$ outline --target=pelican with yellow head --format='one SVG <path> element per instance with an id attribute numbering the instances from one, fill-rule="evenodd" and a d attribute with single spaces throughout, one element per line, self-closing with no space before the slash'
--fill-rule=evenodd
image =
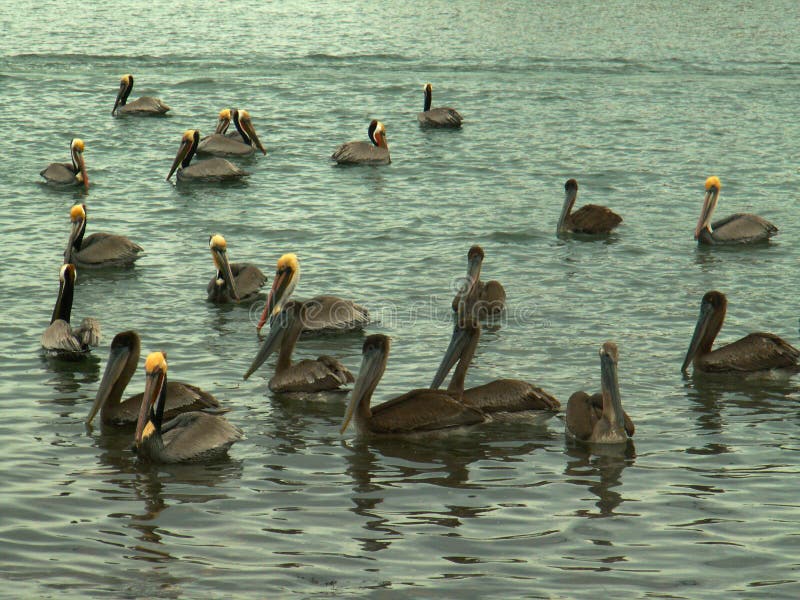
<path id="1" fill-rule="evenodd" d="M 215 158 L 198 161 L 191 165 L 192 160 L 196 153 L 200 138 L 200 134 L 198 130 L 191 129 L 184 132 L 178 151 L 166 178 L 168 181 L 177 170 L 177 181 L 210 182 L 215 182 L 237 180 L 250 174 L 222 158 Z"/>
<path id="2" fill-rule="evenodd" d="M 738 213 L 712 223 L 711 218 L 717 205 L 721 188 L 721 180 L 715 176 L 710 176 L 705 183 L 705 194 L 700 216 L 695 229 L 694 236 L 699 244 L 713 245 L 730 244 L 746 244 L 767 241 L 778 232 L 778 228 L 768 221 L 757 215 L 746 213 Z"/>
<path id="3" fill-rule="evenodd" d="M 125 236 L 100 232 L 85 236 L 88 209 L 86 204 L 75 204 L 70 211 L 70 218 L 72 225 L 67 247 L 64 253 L 64 262 L 83 268 L 123 267 L 132 266 L 144 249 Z"/>
<path id="4" fill-rule="evenodd" d="M 79 138 L 73 138 L 70 143 L 70 149 L 71 163 L 51 163 L 39 173 L 49 184 L 65 186 L 81 186 L 87 191 L 89 187 L 89 180 L 84 157 L 85 144 L 83 140 Z"/>
<path id="5" fill-rule="evenodd" d="M 159 99 L 149 96 L 143 96 L 135 100 L 128 102 L 128 98 L 133 89 L 134 81 L 133 75 L 128 74 L 121 76 L 119 89 L 112 112 L 112 116 L 125 115 L 148 116 L 153 116 L 162 115 L 172 109 L 167 105 Z"/>
<path id="6" fill-rule="evenodd" d="M 239 302 L 250 300 L 256 296 L 266 281 L 266 276 L 253 263 L 230 263 L 228 259 L 227 242 L 221 234 L 215 234 L 209 237 L 209 247 L 216 269 L 216 273 L 209 282 L 207 288 L 208 301 L 219 303 Z"/>
<path id="7" fill-rule="evenodd" d="M 266 150 L 257 135 L 248 111 L 243 109 L 223 109 L 219 114 L 217 126 L 215 133 L 201 139 L 197 150 L 198 154 L 208 154 L 216 156 L 243 156 L 252 155 L 257 149 L 266 155 Z M 235 127 L 235 131 L 226 133 L 231 121 Z"/>

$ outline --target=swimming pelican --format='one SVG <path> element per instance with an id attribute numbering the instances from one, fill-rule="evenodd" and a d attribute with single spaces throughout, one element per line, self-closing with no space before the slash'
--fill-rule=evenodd
<path id="1" fill-rule="evenodd" d="M 119 89 L 112 112 L 112 116 L 121 114 L 138 115 L 160 115 L 169 111 L 170 107 L 157 98 L 146 96 L 141 97 L 128 103 L 127 100 L 133 88 L 134 80 L 132 74 L 126 74 L 121 77 Z"/>
<path id="2" fill-rule="evenodd" d="M 370 400 L 386 368 L 390 346 L 389 337 L 377 333 L 367 337 L 363 345 L 361 366 L 340 432 L 345 431 L 354 414 L 358 430 L 365 434 L 385 435 L 410 434 L 450 429 L 484 422 L 485 416 L 481 411 L 465 404 L 446 392 L 429 389 L 416 389 L 371 408 Z"/>
<path id="3" fill-rule="evenodd" d="M 223 236 L 216 234 L 209 237 L 209 246 L 217 272 L 210 280 L 207 287 L 207 296 L 209 301 L 217 303 L 240 302 L 250 299 L 257 295 L 267 278 L 253 263 L 229 263 L 227 255 L 227 243 Z"/>
<path id="4" fill-rule="evenodd" d="M 70 216 L 72 227 L 64 257 L 64 262 L 73 264 L 82 268 L 117 267 L 130 266 L 139 258 L 143 248 L 124 236 L 100 232 L 84 237 L 87 220 L 86 214 L 87 208 L 85 204 L 75 204 L 70 211 Z"/>
<path id="5" fill-rule="evenodd" d="M 481 266 L 484 258 L 484 250 L 478 245 L 473 245 L 468 252 L 468 268 L 464 284 L 453 300 L 452 305 L 453 310 L 458 314 L 459 318 L 480 319 L 499 314 L 505 307 L 506 294 L 502 285 L 494 280 L 483 283 L 480 279 Z"/>
<path id="6" fill-rule="evenodd" d="M 390 164 L 391 162 L 384 124 L 377 120 L 372 120 L 368 128 L 368 135 L 371 142 L 361 141 L 354 141 L 343 144 L 336 148 L 331 158 L 340 164 L 383 165 Z"/>
<path id="7" fill-rule="evenodd" d="M 71 163 L 52 163 L 39 173 L 48 183 L 59 185 L 83 185 L 84 189 L 88 190 L 89 184 L 89 180 L 83 154 L 85 147 L 84 141 L 78 138 L 73 138 L 70 144 Z"/>
<path id="8" fill-rule="evenodd" d="M 354 381 L 352 373 L 338 360 L 329 356 L 321 356 L 315 360 L 306 359 L 295 363 L 291 363 L 291 355 L 303 328 L 303 323 L 306 317 L 306 307 L 304 303 L 290 300 L 272 322 L 269 333 L 244 377 L 246 379 L 261 366 L 266 359 L 280 346 L 280 351 L 274 375 L 269 382 L 269 389 L 274 392 L 313 392 L 334 390 Z"/>
<path id="9" fill-rule="evenodd" d="M 681 372 L 686 372 L 691 361 L 695 370 L 706 372 L 748 372 L 797 367 L 800 351 L 776 335 L 762 332 L 752 333 L 737 341 L 712 351 L 712 345 L 722 326 L 726 314 L 727 300 L 723 292 L 711 291 L 706 293 L 702 299 L 700 313 L 690 345 L 681 368 Z"/>
<path id="10" fill-rule="evenodd" d="M 590 396 L 584 391 L 575 392 L 568 400 L 566 412 L 566 428 L 568 433 L 577 440 L 596 443 L 622 443 L 634 435 L 635 428 L 633 422 L 622 407 L 617 374 L 618 356 L 617 346 L 612 342 L 605 342 L 600 350 L 601 374 L 601 393 Z"/>
<path id="11" fill-rule="evenodd" d="M 417 118 L 421 126 L 444 128 L 460 128 L 462 124 L 463 118 L 455 109 L 448 107 L 443 107 L 431 108 L 432 92 L 432 85 L 428 83 L 423 87 L 424 95 L 424 107 L 423 112 L 418 113 Z"/>
<path id="12" fill-rule="evenodd" d="M 343 332 L 359 330 L 369 323 L 369 313 L 367 309 L 351 301 L 336 296 L 320 295 L 306 301 L 303 331 L 316 333 Z M 257 327 L 257 332 L 260 332 L 266 321 L 280 313 L 282 305 L 290 298 L 300 278 L 300 267 L 298 258 L 294 253 L 284 254 L 278 261 L 274 280 Z"/>
<path id="13" fill-rule="evenodd" d="M 458 363 L 447 389 L 449 393 L 462 400 L 466 405 L 481 410 L 484 414 L 503 413 L 516 413 L 524 411 L 557 411 L 561 408 L 559 401 L 547 392 L 525 381 L 516 379 L 500 379 L 465 390 L 464 386 L 466 373 L 475 351 L 480 335 L 480 325 L 477 320 L 455 325 L 451 341 L 431 385 L 431 389 L 437 389 L 443 382 L 453 365 Z"/>
<path id="14" fill-rule="evenodd" d="M 195 164 L 190 164 L 196 152 L 200 137 L 199 130 L 187 130 L 183 135 L 180 147 L 166 179 L 170 179 L 173 173 L 177 170 L 177 181 L 221 181 L 238 179 L 250 174 L 222 158 L 214 158 L 195 162 Z"/>
<path id="15" fill-rule="evenodd" d="M 253 154 L 256 147 L 265 155 L 267 150 L 260 141 L 256 133 L 249 114 L 247 110 L 225 109 L 220 112 L 217 127 L 215 133 L 200 140 L 197 150 L 198 154 L 209 154 L 217 156 L 243 156 Z M 225 134 L 232 118 L 236 131 L 230 134 Z"/>
<path id="16" fill-rule="evenodd" d="M 85 421 L 89 425 L 100 410 L 102 423 L 117 425 L 127 425 L 136 423 L 143 397 L 142 393 L 131 396 L 123 401 L 122 396 L 136 369 L 140 354 L 140 337 L 136 331 L 127 331 L 116 334 L 111 344 L 109 356 L 101 382 L 98 389 L 94 403 Z M 164 417 L 170 419 L 179 413 L 210 408 L 219 409 L 219 403 L 212 395 L 196 386 L 176 381 L 168 381 L 167 386 L 167 396 Z"/>
<path id="17" fill-rule="evenodd" d="M 52 315 L 50 324 L 41 337 L 41 344 L 48 355 L 69 359 L 77 359 L 88 355 L 91 346 L 98 346 L 100 339 L 100 324 L 95 318 L 84 318 L 80 326 L 73 329 L 70 325 L 70 320 L 76 276 L 76 267 L 71 264 L 63 264 L 59 273 L 60 284 L 58 296 Z"/>
<path id="18" fill-rule="evenodd" d="M 565 184 L 565 199 L 561 214 L 558 222 L 557 233 L 561 234 L 570 232 L 588 234 L 608 234 L 622 222 L 622 218 L 607 207 L 591 204 L 585 205 L 573 213 L 571 211 L 577 198 L 578 184 L 575 179 L 568 179 Z"/>
<path id="19" fill-rule="evenodd" d="M 224 416 L 200 411 L 184 412 L 162 425 L 168 393 L 166 355 L 162 352 L 153 352 L 147 357 L 145 365 L 146 377 L 145 389 L 135 432 L 135 448 L 139 457 L 158 463 L 171 463 L 192 462 L 212 459 L 224 455 L 233 443 L 243 438 L 242 431 L 228 422 Z"/>
<path id="20" fill-rule="evenodd" d="M 721 186 L 720 178 L 711 175 L 705 182 L 705 195 L 700 217 L 695 230 L 694 237 L 701 244 L 738 244 L 758 242 L 767 240 L 778 232 L 778 228 L 761 217 L 753 214 L 738 213 L 710 224 L 711 217 L 717 205 Z"/>

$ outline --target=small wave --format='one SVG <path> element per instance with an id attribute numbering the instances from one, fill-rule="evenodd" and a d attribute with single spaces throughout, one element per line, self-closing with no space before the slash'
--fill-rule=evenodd
<path id="1" fill-rule="evenodd" d="M 310 53 L 305 56 L 305 59 L 327 61 L 369 61 L 373 60 L 382 61 L 400 61 L 407 62 L 413 59 L 398 54 L 390 53 L 360 54 L 346 54 L 338 55 L 326 53 Z"/>

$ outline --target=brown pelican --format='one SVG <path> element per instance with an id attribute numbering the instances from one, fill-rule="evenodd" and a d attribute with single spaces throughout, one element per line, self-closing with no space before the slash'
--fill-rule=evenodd
<path id="1" fill-rule="evenodd" d="M 64 257 L 64 262 L 73 264 L 82 268 L 115 267 L 130 266 L 140 257 L 139 253 L 143 251 L 142 247 L 123 236 L 100 232 L 84 237 L 87 219 L 86 214 L 87 208 L 85 204 L 77 204 L 72 207 L 70 213 L 72 227 Z"/>
<path id="2" fill-rule="evenodd" d="M 119 89 L 112 112 L 112 116 L 121 114 L 136 115 L 160 115 L 169 111 L 170 107 L 157 98 L 146 96 L 141 97 L 128 103 L 127 100 L 133 88 L 134 80 L 132 75 L 126 74 L 121 77 Z"/>
<path id="3" fill-rule="evenodd" d="M 89 425 L 100 410 L 102 423 L 118 425 L 127 425 L 136 423 L 143 397 L 142 393 L 131 396 L 123 401 L 122 396 L 136 369 L 140 354 L 140 337 L 136 331 L 125 331 L 116 335 L 111 344 L 109 358 L 93 405 L 85 421 Z M 179 413 L 210 408 L 215 409 L 219 408 L 219 403 L 212 395 L 195 386 L 177 381 L 168 381 L 167 386 L 167 396 L 164 417 L 170 419 Z"/>
<path id="4" fill-rule="evenodd" d="M 216 458 L 225 454 L 232 444 L 244 437 L 242 431 L 228 422 L 224 416 L 195 411 L 182 413 L 165 423 L 163 421 L 168 392 L 166 355 L 162 352 L 153 352 L 147 357 L 145 365 L 146 377 L 145 389 L 135 432 L 135 447 L 139 457 L 158 463 L 173 463 L 198 461 Z"/>
<path id="5" fill-rule="evenodd" d="M 100 324 L 95 318 L 84 318 L 79 328 L 70 327 L 70 320 L 76 276 L 76 267 L 71 264 L 63 264 L 59 274 L 60 284 L 58 296 L 52 315 L 50 324 L 41 337 L 41 344 L 48 355 L 71 359 L 81 358 L 89 354 L 91 346 L 98 346 L 100 339 Z"/>
<path id="6" fill-rule="evenodd" d="M 170 179 L 177 169 L 177 180 L 182 181 L 222 181 L 238 179 L 250 174 L 222 158 L 214 158 L 195 162 L 195 164 L 190 164 L 196 152 L 200 137 L 199 130 L 187 130 L 183 135 L 180 147 L 166 179 Z"/>
<path id="7" fill-rule="evenodd" d="M 227 255 L 227 243 L 223 236 L 216 234 L 209 237 L 209 246 L 217 272 L 210 280 L 207 287 L 207 296 L 209 301 L 217 303 L 239 302 L 250 299 L 257 295 L 267 279 L 264 274 L 252 263 L 229 263 Z"/>
<path id="8" fill-rule="evenodd" d="M 274 392 L 313 392 L 334 390 L 354 381 L 352 373 L 338 360 L 329 356 L 321 356 L 315 360 L 306 359 L 293 364 L 291 360 L 292 352 L 301 333 L 306 315 L 306 304 L 295 301 L 288 301 L 282 310 L 272 321 L 269 334 L 243 378 L 246 379 L 261 366 L 266 359 L 280 346 L 280 351 L 274 375 L 269 382 L 269 389 Z"/>
<path id="9" fill-rule="evenodd" d="M 362 352 L 362 363 L 340 432 L 345 431 L 354 414 L 358 430 L 362 433 L 380 435 L 423 433 L 482 423 L 485 419 L 483 412 L 465 404 L 446 392 L 429 389 L 416 389 L 371 408 L 370 400 L 386 368 L 390 346 L 389 337 L 376 333 L 366 338 Z"/>
<path id="10" fill-rule="evenodd" d="M 622 218 L 606 207 L 592 204 L 585 205 L 572 214 L 571 211 L 576 200 L 578 191 L 578 182 L 574 179 L 568 179 L 565 184 L 565 199 L 557 229 L 558 234 L 568 233 L 599 234 L 608 234 L 622 222 Z"/>
<path id="11" fill-rule="evenodd" d="M 253 154 L 257 147 L 265 155 L 266 150 L 257 135 L 248 111 L 235 109 L 225 109 L 220 112 L 217 127 L 215 133 L 200 140 L 197 150 L 198 154 L 209 154 L 217 156 L 243 156 Z M 225 134 L 232 118 L 236 131 L 231 134 Z"/>
<path id="12" fill-rule="evenodd" d="M 762 332 L 752 333 L 737 341 L 712 351 L 712 345 L 722 326 L 726 314 L 727 300 L 723 292 L 711 291 L 706 293 L 702 299 L 700 313 L 690 345 L 681 368 L 681 372 L 686 372 L 691 361 L 695 370 L 707 372 L 748 372 L 797 367 L 800 351 L 776 335 Z"/>
<path id="13" fill-rule="evenodd" d="M 370 321 L 367 309 L 349 300 L 345 300 L 336 296 L 322 295 L 316 296 L 305 302 L 305 317 L 302 331 L 315 333 L 342 332 L 362 329 Z M 299 260 L 294 253 L 284 254 L 278 261 L 274 280 L 257 327 L 259 333 L 266 322 L 279 313 L 283 304 L 290 298 L 300 278 Z"/>
<path id="14" fill-rule="evenodd" d="M 74 138 L 70 144 L 71 163 L 52 163 L 46 168 L 39 173 L 48 183 L 60 185 L 83 185 L 84 189 L 88 190 L 89 184 L 89 180 L 83 155 L 85 146 L 84 141 L 78 138 Z"/>
<path id="15" fill-rule="evenodd" d="M 566 431 L 577 440 L 596 443 L 622 443 L 634 435 L 634 424 L 622 407 L 617 374 L 618 356 L 617 346 L 612 342 L 605 342 L 600 350 L 601 374 L 601 393 L 590 396 L 584 391 L 576 392 L 569 398 L 566 411 Z"/>
<path id="16" fill-rule="evenodd" d="M 423 87 L 424 95 L 424 107 L 423 112 L 418 113 L 417 118 L 421 126 L 443 128 L 460 128 L 462 124 L 463 118 L 455 109 L 448 107 L 443 107 L 431 108 L 432 92 L 432 85 L 428 83 Z"/>
<path id="17" fill-rule="evenodd" d="M 371 142 L 361 141 L 354 141 L 343 144 L 336 148 L 331 158 L 340 164 L 383 165 L 392 163 L 391 162 L 384 124 L 377 120 L 372 120 L 368 128 L 368 135 Z"/>
<path id="18" fill-rule="evenodd" d="M 467 405 L 480 410 L 486 414 L 500 413 L 516 413 L 524 411 L 558 411 L 561 405 L 557 399 L 543 390 L 525 381 L 514 379 L 498 379 L 482 385 L 464 390 L 464 385 L 466 373 L 473 356 L 480 336 L 480 325 L 478 321 L 471 321 L 464 324 L 457 324 L 454 329 L 450 344 L 446 351 L 439 368 L 431 384 L 431 389 L 436 389 L 441 385 L 451 368 L 458 362 L 447 391 L 455 397 L 459 398 Z"/>
<path id="19" fill-rule="evenodd" d="M 495 280 L 484 282 L 480 281 L 480 273 L 485 251 L 478 245 L 473 245 L 468 252 L 468 266 L 466 278 L 463 286 L 453 299 L 452 307 L 461 319 L 480 319 L 489 316 L 496 316 L 504 309 L 506 296 L 503 286 Z"/>
<path id="20" fill-rule="evenodd" d="M 717 221 L 712 224 L 710 222 L 713 213 L 717 205 L 721 186 L 720 178 L 711 175 L 705 182 L 705 195 L 700 217 L 695 230 L 694 236 L 698 243 L 715 245 L 724 244 L 738 244 L 758 242 L 767 240 L 778 232 L 778 228 L 761 217 L 753 214 L 739 213 Z"/>

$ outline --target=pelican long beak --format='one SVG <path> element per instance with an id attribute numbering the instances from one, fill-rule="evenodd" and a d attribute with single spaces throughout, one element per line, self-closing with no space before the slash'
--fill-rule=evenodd
<path id="1" fill-rule="evenodd" d="M 85 190 L 88 190 L 89 186 L 89 179 L 83 154 L 83 152 L 76 150 L 73 155 L 73 159 L 79 171 L 76 173 L 76 177 L 83 185 Z"/>
<path id="2" fill-rule="evenodd" d="M 226 133 L 229 127 L 230 123 L 230 117 L 219 117 L 217 125 L 215 131 L 216 134 L 221 134 L 221 135 Z"/>
<path id="3" fill-rule="evenodd" d="M 245 132 L 259 150 L 265 155 L 266 153 L 266 149 L 260 141 L 255 131 L 254 127 L 250 118 L 241 119 L 240 117 L 239 125 Z"/>
<path id="4" fill-rule="evenodd" d="M 124 80 L 120 82 L 120 86 L 111 115 L 114 116 L 125 94 L 127 88 L 127 84 Z"/>
<path id="5" fill-rule="evenodd" d="M 224 279 L 232 298 L 238 302 L 240 298 L 236 285 L 235 279 L 231 269 L 226 250 L 218 248 L 212 248 L 211 251 L 214 262 L 219 274 Z"/>
<path id="6" fill-rule="evenodd" d="M 363 355 L 362 362 L 351 396 L 342 425 L 340 428 L 340 434 L 344 433 L 353 417 L 357 408 L 362 401 L 373 392 L 383 374 L 386 365 L 385 354 L 377 349 L 372 349 Z"/>
<path id="7" fill-rule="evenodd" d="M 166 376 L 166 372 L 161 369 L 156 369 L 146 374 L 146 383 L 135 432 L 135 445 L 139 447 L 142 441 L 144 432 L 149 421 L 149 417 L 151 409 L 154 405 L 161 394 L 164 384 Z"/>
<path id="8" fill-rule="evenodd" d="M 577 196 L 577 188 L 568 188 L 565 193 L 565 198 L 561 213 L 557 227 L 557 232 L 562 233 L 565 229 L 566 225 L 565 225 L 567 217 L 575 203 Z"/>
<path id="9" fill-rule="evenodd" d="M 469 337 L 465 329 L 456 325 L 453 331 L 450 342 L 432 382 L 430 386 L 431 389 L 438 389 L 442 384 L 450 371 L 460 358 L 469 341 Z"/>
<path id="10" fill-rule="evenodd" d="M 616 358 L 609 353 L 604 349 L 601 349 L 600 353 L 601 361 L 601 387 L 603 399 L 603 415 L 621 431 L 625 430 L 624 412 L 622 406 L 618 382 L 617 365 Z"/>
<path id="11" fill-rule="evenodd" d="M 70 234 L 64 256 L 65 256 L 65 263 L 71 263 L 74 242 L 79 237 L 84 225 L 84 219 L 78 218 L 73 221 Z"/>
<path id="12" fill-rule="evenodd" d="M 703 339 L 704 339 L 713 314 L 713 307 L 708 303 L 704 302 L 701 306 L 699 317 L 684 361 L 681 368 L 681 372 L 685 373 L 689 365 L 695 356 Z"/>
<path id="13" fill-rule="evenodd" d="M 272 322 L 268 336 L 262 344 L 256 356 L 244 376 L 245 380 L 260 367 L 269 356 L 279 348 L 285 332 L 290 325 L 291 317 L 287 311 L 282 311 Z"/>
<path id="14" fill-rule="evenodd" d="M 277 272 L 275 277 L 258 324 L 257 325 L 257 332 L 260 332 L 268 318 L 272 318 L 280 312 L 282 306 L 290 297 L 296 285 L 296 272 L 289 270 Z"/>
<path id="15" fill-rule="evenodd" d="M 107 364 L 93 404 L 85 421 L 88 426 L 102 407 L 103 407 L 109 396 L 113 387 L 120 377 L 127 363 L 131 353 L 130 347 L 116 347 L 112 346 L 110 352 Z"/>
<path id="16" fill-rule="evenodd" d="M 179 166 L 183 162 L 190 152 L 194 143 L 192 139 L 184 138 L 182 141 L 178 151 L 166 179 L 169 180 Z"/>
<path id="17" fill-rule="evenodd" d="M 706 191 L 700 216 L 694 234 L 694 238 L 697 239 L 702 231 L 707 228 L 711 231 L 710 221 L 713 213 L 717 205 L 719 193 L 719 188 L 713 187 Z"/>

